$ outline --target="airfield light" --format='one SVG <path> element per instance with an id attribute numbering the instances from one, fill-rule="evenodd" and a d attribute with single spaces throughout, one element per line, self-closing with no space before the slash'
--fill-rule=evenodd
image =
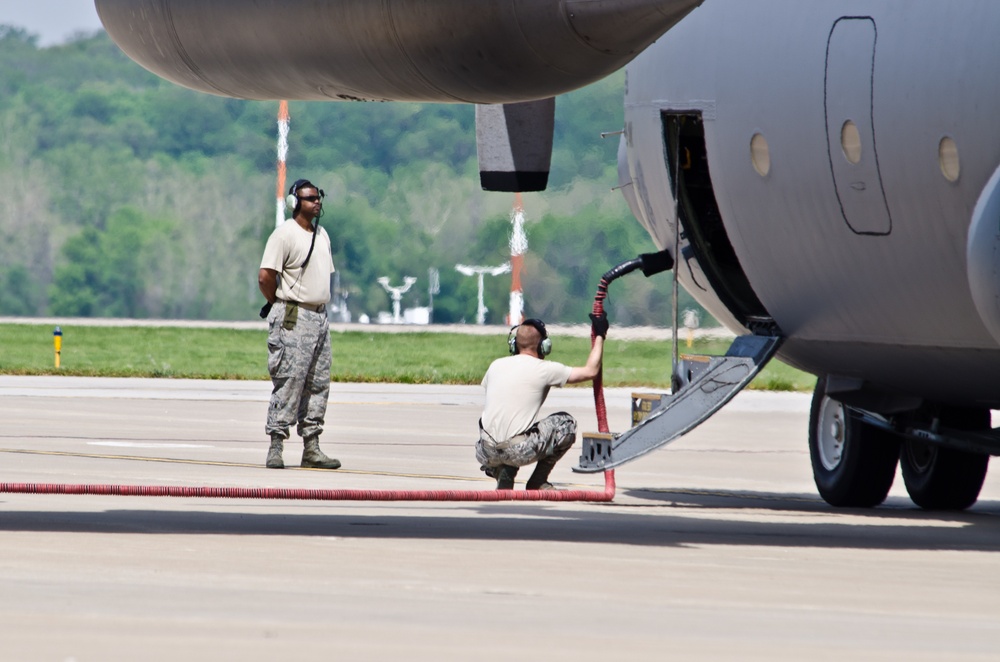
<path id="1" fill-rule="evenodd" d="M 57 326 L 54 330 L 53 337 L 54 335 L 54 344 L 55 356 L 54 363 L 56 369 L 60 368 L 61 349 L 62 339 L 62 333 L 61 328 Z"/>
<path id="2" fill-rule="evenodd" d="M 488 310 L 484 302 L 484 275 L 495 276 L 512 271 L 510 262 L 494 267 L 484 266 L 456 265 L 456 270 L 465 275 L 470 276 L 474 275 L 478 277 L 478 294 L 477 317 L 477 324 L 482 325 L 485 323 L 485 315 Z"/>
<path id="3" fill-rule="evenodd" d="M 400 313 L 401 301 L 402 294 L 406 293 L 417 280 L 415 277 L 405 276 L 403 285 L 396 287 L 390 286 L 390 282 L 388 277 L 379 277 L 376 281 L 390 294 L 393 304 L 393 324 L 401 324 L 403 319 Z"/>
<path id="4" fill-rule="evenodd" d="M 687 331 L 687 347 L 691 349 L 693 342 L 694 330 L 700 327 L 700 320 L 698 312 L 693 309 L 685 309 L 683 312 L 683 325 Z"/>

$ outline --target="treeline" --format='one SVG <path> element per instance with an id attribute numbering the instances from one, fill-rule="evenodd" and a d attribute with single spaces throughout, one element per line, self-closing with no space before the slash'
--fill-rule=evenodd
<path id="1" fill-rule="evenodd" d="M 0 25 L 0 314 L 192 319 L 253 319 L 261 301 L 255 278 L 263 245 L 275 222 L 276 103 L 232 100 L 196 93 L 160 80 L 126 58 L 103 32 L 56 47 L 39 48 L 32 34 Z M 391 300 L 375 279 L 385 275 L 395 284 L 412 275 L 419 281 L 403 298 L 403 306 L 429 305 L 429 269 L 440 271 L 440 291 L 433 295 L 434 322 L 475 321 L 478 283 L 456 272 L 455 263 L 497 265 L 507 260 L 513 194 L 485 193 L 478 186 L 473 107 L 464 105 L 310 103 L 292 102 L 288 180 L 306 176 L 327 190 L 327 211 L 322 221 L 332 236 L 341 287 L 354 317 L 391 309 Z M 523 276 L 527 314 L 561 322 L 585 321 L 600 274 L 617 263 L 656 249 L 615 191 L 617 138 L 601 139 L 599 133 L 622 127 L 622 74 L 557 99 L 557 128 L 549 192 L 524 195 L 529 245 Z M 670 319 L 669 274 L 647 281 L 639 277 L 616 288 L 607 306 L 616 323 L 667 325 Z M 486 278 L 487 322 L 502 323 L 507 306 L 510 277 Z M 681 307 L 697 307 L 685 294 Z"/>

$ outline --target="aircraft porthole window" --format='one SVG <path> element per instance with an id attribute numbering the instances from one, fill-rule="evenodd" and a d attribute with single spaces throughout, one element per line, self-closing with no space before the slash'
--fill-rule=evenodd
<path id="1" fill-rule="evenodd" d="M 948 181 L 953 182 L 958 180 L 960 173 L 960 162 L 956 144 L 952 138 L 946 136 L 941 139 L 939 146 L 939 163 L 942 174 Z"/>
<path id="2" fill-rule="evenodd" d="M 860 134 L 856 125 L 852 120 L 848 120 L 843 123 L 841 134 L 841 142 L 844 155 L 847 160 L 852 164 L 857 164 L 861 159 L 861 143 Z"/>
<path id="3" fill-rule="evenodd" d="M 770 160 L 769 147 L 767 141 L 761 133 L 755 133 L 751 140 L 751 154 L 752 164 L 757 173 L 762 177 L 766 177 L 770 169 Z"/>

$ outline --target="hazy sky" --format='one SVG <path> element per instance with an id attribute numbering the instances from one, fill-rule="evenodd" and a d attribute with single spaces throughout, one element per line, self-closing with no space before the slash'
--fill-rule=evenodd
<path id="1" fill-rule="evenodd" d="M 9 24 L 25 28 L 28 32 L 39 36 L 39 45 L 46 46 L 63 42 L 76 31 L 92 32 L 102 27 L 95 8 L 93 0 L 0 0 L 0 24 Z"/>

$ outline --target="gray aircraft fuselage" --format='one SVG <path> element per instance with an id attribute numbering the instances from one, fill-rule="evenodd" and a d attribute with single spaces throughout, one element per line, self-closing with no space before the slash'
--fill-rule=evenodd
<path id="1" fill-rule="evenodd" d="M 778 356 L 814 374 L 843 377 L 873 390 L 965 406 L 1000 406 L 1000 351 L 997 318 L 1000 277 L 995 266 L 999 215 L 985 206 L 997 185 L 992 178 L 1000 160 L 1000 84 L 1000 44 L 994 29 L 1000 22 L 1000 3 L 984 0 L 957 3 L 926 0 L 832 2 L 708 0 L 627 66 L 624 147 L 620 152 L 620 177 L 631 208 L 661 248 L 674 248 L 671 118 L 681 118 L 681 180 L 693 189 L 681 201 L 682 250 L 677 272 L 686 289 L 728 327 L 741 331 L 750 315 L 770 315 L 787 338 Z M 985 214 L 975 214 L 982 197 Z"/>

